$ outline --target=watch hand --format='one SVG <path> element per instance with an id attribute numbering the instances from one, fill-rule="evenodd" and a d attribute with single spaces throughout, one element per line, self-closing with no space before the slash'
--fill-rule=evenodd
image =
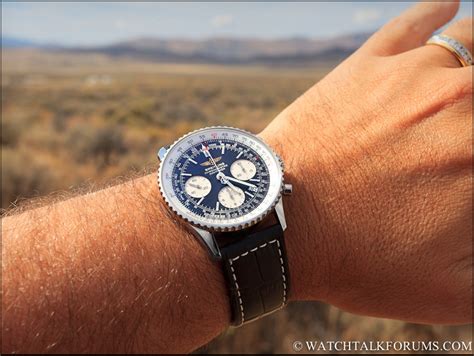
<path id="1" fill-rule="evenodd" d="M 240 195 L 239 188 L 238 188 L 227 180 L 225 176 L 224 177 L 225 183 L 231 187 L 234 191 Z"/>
<path id="2" fill-rule="evenodd" d="M 220 172 L 221 172 L 212 156 L 208 148 L 209 147 L 204 146 L 204 144 L 202 144 L 202 148 L 201 149 L 204 154 L 206 157 L 208 156 L 213 164 L 219 173 Z"/>
<path id="3" fill-rule="evenodd" d="M 256 185 L 243 181 L 240 180 L 232 177 L 227 176 L 223 176 L 223 178 L 225 178 L 227 180 L 233 181 L 247 186 L 255 188 L 256 186 Z"/>
<path id="4" fill-rule="evenodd" d="M 241 162 L 238 162 L 239 167 L 241 168 L 244 173 L 247 173 L 246 169 L 244 168 Z"/>

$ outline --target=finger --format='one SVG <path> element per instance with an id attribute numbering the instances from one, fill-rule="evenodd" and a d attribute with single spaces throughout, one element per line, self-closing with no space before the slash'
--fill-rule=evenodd
<path id="1" fill-rule="evenodd" d="M 420 55 L 424 56 L 435 65 L 439 66 L 456 68 L 463 66 L 456 57 L 456 56 L 447 49 L 440 46 L 431 44 L 424 47 L 425 48 L 420 48 Z M 473 18 L 471 17 L 459 20 L 447 28 L 442 34 L 450 37 L 456 40 L 466 47 L 472 55 L 473 51 L 473 35 L 472 31 L 473 27 Z"/>
<path id="2" fill-rule="evenodd" d="M 369 39 L 364 47 L 369 51 L 377 55 L 385 56 L 398 54 L 424 45 L 426 41 L 433 32 L 445 24 L 453 18 L 458 10 L 459 6 L 459 1 L 452 1 L 448 2 L 421 2 L 410 8 L 384 26 Z"/>

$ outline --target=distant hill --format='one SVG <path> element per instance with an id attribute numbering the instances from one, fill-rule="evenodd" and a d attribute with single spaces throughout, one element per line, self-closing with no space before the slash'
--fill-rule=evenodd
<path id="1" fill-rule="evenodd" d="M 354 51 L 368 38 L 368 34 L 357 34 L 325 39 L 291 38 L 270 40 L 266 39 L 238 38 L 213 38 L 201 40 L 181 39 L 171 39 L 141 38 L 100 47 L 74 48 L 69 51 L 98 53 L 116 57 L 126 57 L 144 60 L 166 62 L 179 62 L 233 64 L 260 63 L 273 64 L 297 64 L 307 62 L 315 62 L 340 60 L 348 56 Z"/>
<path id="2" fill-rule="evenodd" d="M 12 37 L 6 37 L 2 36 L 2 48 L 34 48 L 38 47 L 38 44 L 33 41 L 25 39 L 18 38 Z"/>
<path id="3" fill-rule="evenodd" d="M 369 34 L 364 33 L 321 39 L 313 39 L 300 37 L 280 39 L 234 38 L 212 38 L 199 40 L 176 38 L 178 39 L 139 38 L 103 46 L 75 47 L 41 46 L 33 42 L 6 39 L 2 38 L 2 47 L 27 47 L 46 48 L 55 51 L 74 53 L 90 53 L 101 54 L 113 57 L 118 57 L 158 62 L 196 63 L 235 64 L 249 64 L 260 63 L 277 65 L 282 64 L 288 65 L 318 62 L 332 62 L 342 60 L 353 52 L 368 38 Z"/>
<path id="4" fill-rule="evenodd" d="M 63 48 L 56 44 L 41 42 L 23 38 L 12 37 L 8 36 L 2 36 L 2 48 L 6 49 L 15 48 L 15 49 L 20 48 L 50 49 Z"/>

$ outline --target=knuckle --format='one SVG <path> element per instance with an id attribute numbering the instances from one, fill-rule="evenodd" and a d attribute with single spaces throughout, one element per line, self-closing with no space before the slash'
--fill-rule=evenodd
<path id="1" fill-rule="evenodd" d="M 414 34 L 419 32 L 420 30 L 420 23 L 417 21 L 413 21 L 402 16 L 402 17 L 395 18 L 392 23 L 391 30 L 392 30 L 396 29 L 399 33 L 401 31 L 405 33 L 410 33 Z"/>
<path id="2" fill-rule="evenodd" d="M 459 77 L 454 80 L 449 80 L 445 82 L 443 86 L 440 86 L 442 92 L 441 96 L 446 103 L 454 103 L 467 100 L 471 101 L 473 93 L 473 87 L 472 76 L 468 76 L 464 77 Z"/>
<path id="3" fill-rule="evenodd" d="M 451 90 L 453 98 L 457 101 L 458 100 L 468 99 L 471 100 L 473 93 L 473 87 L 472 78 L 466 78 L 466 79 L 453 82 L 451 86 Z"/>
<path id="4" fill-rule="evenodd" d="M 473 93 L 472 76 L 458 76 L 454 78 L 450 76 L 440 75 L 436 75 L 432 77 L 427 77 L 419 91 L 410 92 L 410 99 L 406 99 L 412 102 L 411 106 L 412 108 L 411 112 L 403 122 L 404 125 L 416 123 L 443 111 L 449 110 L 450 115 L 459 115 L 464 116 L 469 115 L 472 110 L 472 97 Z"/>

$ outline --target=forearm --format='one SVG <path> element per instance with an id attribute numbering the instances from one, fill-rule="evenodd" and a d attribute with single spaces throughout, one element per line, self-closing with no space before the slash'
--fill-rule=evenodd
<path id="1" fill-rule="evenodd" d="M 3 222 L 4 351 L 31 352 L 189 352 L 205 344 L 225 329 L 230 321 L 229 300 L 220 264 L 210 259 L 207 252 L 185 226 L 167 208 L 159 192 L 155 173 L 113 187 L 5 218 Z M 313 194 L 306 189 L 304 180 L 305 172 L 291 158 L 291 148 L 295 143 L 266 129 L 261 135 L 286 161 L 285 180 L 295 186 L 294 196 L 284 201 L 288 226 L 285 238 L 292 287 L 288 296 L 289 300 L 306 299 L 325 299 L 326 258 L 324 240 L 319 244 L 319 248 L 309 253 L 305 250 L 309 240 L 316 240 L 322 237 L 318 228 L 309 228 L 312 223 L 305 217 L 318 207 L 307 205 Z M 318 271 L 309 278 L 308 271 Z"/>
<path id="2" fill-rule="evenodd" d="M 230 315 L 223 277 L 218 265 L 212 262 L 205 251 L 186 229 L 166 211 L 156 185 L 156 176 L 152 174 L 120 185 L 2 219 L 3 248 L 3 352 L 14 352 L 189 352 L 217 335 L 228 325 Z"/>

